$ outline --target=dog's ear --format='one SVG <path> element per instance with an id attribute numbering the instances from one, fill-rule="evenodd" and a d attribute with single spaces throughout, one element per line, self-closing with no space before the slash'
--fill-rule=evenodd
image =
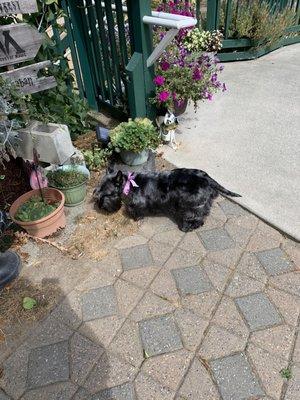
<path id="1" fill-rule="evenodd" d="M 115 176 L 115 180 L 118 185 L 122 185 L 123 183 L 123 175 L 122 171 L 119 170 L 117 173 L 116 178 Z"/>

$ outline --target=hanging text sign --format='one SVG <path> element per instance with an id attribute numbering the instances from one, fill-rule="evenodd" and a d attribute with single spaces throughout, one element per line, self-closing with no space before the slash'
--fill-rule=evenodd
<path id="1" fill-rule="evenodd" d="M 0 74 L 4 79 L 8 79 L 14 82 L 21 92 L 25 94 L 35 93 L 55 87 L 57 84 L 55 78 L 52 76 L 48 77 L 38 77 L 37 75 L 40 70 L 47 67 L 51 66 L 51 61 L 45 61 L 38 63 L 13 70 L 5 72 Z"/>
<path id="2" fill-rule="evenodd" d="M 14 14 L 26 14 L 33 13 L 38 11 L 37 3 L 36 0 L 0 0 L 0 16 L 6 16 Z"/>
<path id="3" fill-rule="evenodd" d="M 25 23 L 15 24 L 5 25 L 0 27 L 0 67 L 2 66 L 11 65 L 25 61 L 33 59 L 36 55 L 41 45 L 43 40 L 43 36 L 39 33 L 37 29 Z"/>

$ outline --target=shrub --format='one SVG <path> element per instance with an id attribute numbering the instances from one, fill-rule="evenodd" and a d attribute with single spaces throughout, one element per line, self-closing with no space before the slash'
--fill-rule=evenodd
<path id="1" fill-rule="evenodd" d="M 131 119 L 127 122 L 123 122 L 111 131 L 111 134 L 110 136 L 112 145 L 116 151 L 126 150 L 138 153 L 144 150 L 149 149 L 154 149 L 158 146 L 160 142 L 159 135 L 156 129 L 150 120 L 146 118 L 142 119 L 136 118 L 138 119 L 132 120 Z"/>

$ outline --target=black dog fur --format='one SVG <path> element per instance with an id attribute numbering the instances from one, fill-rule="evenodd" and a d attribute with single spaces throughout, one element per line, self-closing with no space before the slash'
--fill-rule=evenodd
<path id="1" fill-rule="evenodd" d="M 239 197 L 241 196 L 224 188 L 203 171 L 194 169 L 175 169 L 171 171 L 155 172 L 151 173 L 137 173 L 134 179 L 139 187 L 130 187 L 130 191 L 128 196 L 123 195 L 123 189 L 127 179 L 127 175 L 120 171 L 114 171 L 110 169 L 94 191 L 94 198 L 99 207 L 109 212 L 114 212 L 120 209 L 124 202 L 128 214 L 133 218 L 137 220 L 147 215 L 164 214 L 175 220 L 180 230 L 187 232 L 198 228 L 203 225 L 205 218 L 209 213 L 213 200 L 217 197 L 219 193 L 233 197 Z"/>

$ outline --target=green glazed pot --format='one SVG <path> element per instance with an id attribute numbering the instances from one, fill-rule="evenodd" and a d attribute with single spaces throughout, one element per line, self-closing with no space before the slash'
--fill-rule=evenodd
<path id="1" fill-rule="evenodd" d="M 85 199 L 87 191 L 87 182 L 84 182 L 80 184 L 72 187 L 66 188 L 60 188 L 53 186 L 51 187 L 54 187 L 59 190 L 64 194 L 65 198 L 65 206 L 70 207 L 78 206 L 79 205 L 83 203 Z"/>
<path id="2" fill-rule="evenodd" d="M 145 150 L 139 153 L 136 153 L 129 151 L 122 150 L 120 153 L 121 158 L 124 163 L 128 165 L 133 166 L 144 164 L 146 162 L 147 162 L 149 154 L 149 150 Z"/>

